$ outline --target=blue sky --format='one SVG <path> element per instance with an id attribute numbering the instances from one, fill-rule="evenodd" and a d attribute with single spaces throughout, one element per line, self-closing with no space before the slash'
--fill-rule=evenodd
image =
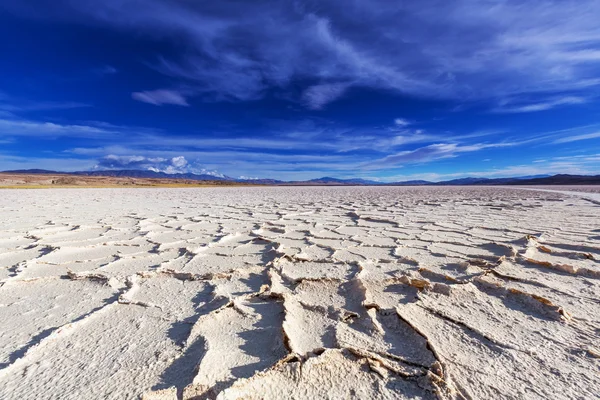
<path id="1" fill-rule="evenodd" d="M 145 169 L 287 179 L 309 179 L 323 176 L 371 178 L 386 181 L 413 179 L 443 180 L 468 176 L 497 177 L 563 173 L 600 174 L 600 2 L 593 0 L 458 0 L 454 1 L 322 0 L 271 1 L 111 0 L 3 0 L 0 7 L 0 170 L 34 168 L 71 171 L 93 169 Z"/>

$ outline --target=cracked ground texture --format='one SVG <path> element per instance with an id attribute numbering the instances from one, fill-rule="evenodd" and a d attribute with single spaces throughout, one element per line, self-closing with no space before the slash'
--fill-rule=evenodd
<path id="1" fill-rule="evenodd" d="M 312 188 L 97 189 L 3 190 L 0 205 L 0 399 L 348 399 L 588 399 L 600 396 L 600 203 L 597 193 L 551 192 L 505 188 Z"/>

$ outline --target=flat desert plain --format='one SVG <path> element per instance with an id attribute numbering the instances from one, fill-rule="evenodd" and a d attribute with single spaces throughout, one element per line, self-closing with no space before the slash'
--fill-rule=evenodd
<path id="1" fill-rule="evenodd" d="M 5 399 L 418 399 L 592 399 L 600 395 L 600 194 L 589 190 L 562 192 L 496 187 L 275 187 L 154 189 L 53 189 L 0 191 L 0 398 Z"/>

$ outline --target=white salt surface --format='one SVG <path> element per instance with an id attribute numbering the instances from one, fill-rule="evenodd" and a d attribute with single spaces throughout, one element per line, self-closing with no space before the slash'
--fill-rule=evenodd
<path id="1" fill-rule="evenodd" d="M 2 190 L 0 200 L 0 399 L 347 399 L 397 399 L 598 398 L 600 388 L 600 204 L 595 193 L 536 191 L 520 188 L 302 188 L 109 189 Z"/>

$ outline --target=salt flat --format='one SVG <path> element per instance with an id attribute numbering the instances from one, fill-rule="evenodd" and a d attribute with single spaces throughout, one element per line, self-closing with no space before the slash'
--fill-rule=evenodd
<path id="1" fill-rule="evenodd" d="M 2 190 L 0 198 L 0 399 L 191 399 L 382 398 L 397 399 L 598 398 L 600 388 L 600 203 L 591 193 L 561 193 L 505 188 L 375 188 L 279 188 Z"/>

